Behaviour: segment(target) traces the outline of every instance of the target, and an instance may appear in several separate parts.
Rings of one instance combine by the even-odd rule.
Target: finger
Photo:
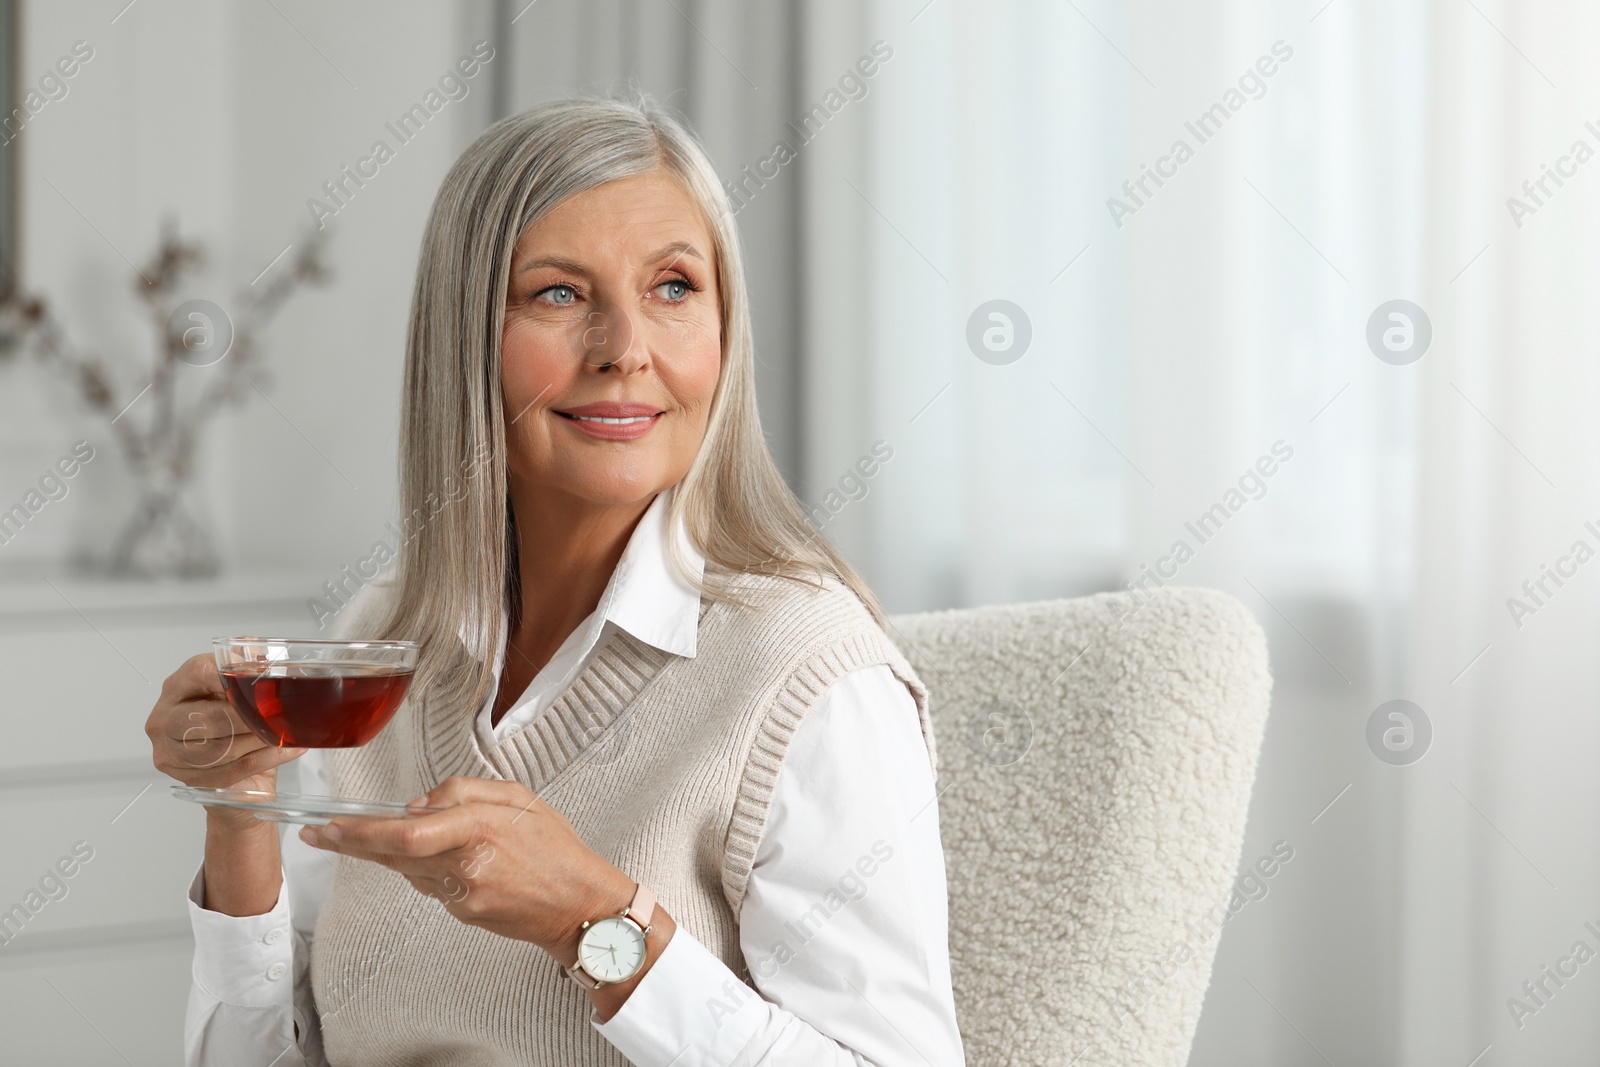
[[[421,892],[444,901],[462,900],[469,891],[466,880],[459,876],[459,852],[449,852],[434,856],[415,856],[371,851],[328,840],[320,835],[321,828],[306,826],[301,831],[300,838],[315,847],[353,859],[374,863],[399,873]],[[441,887],[447,891],[443,896],[438,891]]]
[[[278,747],[241,725],[237,725],[221,711],[196,709],[182,713],[181,708],[171,717],[163,735],[155,740],[157,751],[169,762],[197,768],[206,768],[219,766],[231,760],[239,759],[263,747]]]
[[[451,776],[425,795],[410,803],[447,808],[472,803],[481,803],[522,808],[537,800],[536,795],[518,782],[462,776]]]
[[[208,766],[202,766],[179,762],[165,764],[159,769],[188,785],[210,788],[227,788],[299,757],[308,750],[301,748],[279,748],[263,746],[242,757]]]
[[[196,656],[187,661],[163,681],[162,693],[146,723],[146,734],[157,741],[164,737],[194,736],[197,725],[205,735],[224,735],[238,731],[244,725],[232,712],[214,665],[208,657]]]
[[[198,775],[213,777],[234,772],[241,761],[263,750],[279,751],[253,737],[194,739],[175,741],[164,741],[156,746],[155,765],[167,774],[186,779]]]
[[[440,813],[400,818],[338,818],[318,830],[312,843],[341,853],[369,858],[383,856],[420,858],[438,856],[465,847],[479,836],[481,823],[477,813],[467,807],[457,807]]]
[[[424,874],[405,874],[406,879],[416,890],[424,895],[446,904],[458,903],[466,898],[470,893],[470,887],[462,880],[453,876],[447,876],[442,879]]]
[[[169,708],[187,701],[197,699],[223,699],[226,693],[212,657],[201,654],[186,660],[163,680],[156,709]]]
[[[451,867],[448,860],[438,857],[419,857],[367,851],[329,842],[324,838],[319,838],[315,832],[320,828],[304,827],[301,833],[301,838],[314,847],[352,859],[373,863],[401,874],[420,888],[431,885],[438,885],[449,874]]]
[[[209,698],[182,701],[174,706],[165,723],[165,735],[174,740],[185,740],[240,736],[253,733],[229,703]]]
[[[471,893],[471,886],[464,880],[453,875],[442,880],[440,884],[440,899],[442,903],[450,904],[462,902]]]
[[[218,767],[230,761],[241,759],[257,750],[268,746],[253,734],[216,733],[207,731],[207,724],[198,718],[188,732],[176,737],[165,737],[157,744],[165,760],[173,764],[194,768],[207,768]]]
[[[167,680],[167,684],[171,685],[175,694],[181,696],[223,696],[225,691],[213,653],[201,653],[187,659]]]
[[[443,902],[444,898],[436,882],[432,879],[422,875],[412,874],[405,874],[404,877],[413,888],[423,895]]]
[[[187,775],[226,775],[234,770],[242,760],[268,748],[252,738],[236,743],[231,739],[223,739],[196,745],[173,745],[164,746],[156,765],[165,772]]]

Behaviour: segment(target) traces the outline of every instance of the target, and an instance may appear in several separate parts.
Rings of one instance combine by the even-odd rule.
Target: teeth
[[[648,421],[655,416],[646,416],[619,418],[580,416],[568,416],[581,421],[587,421],[619,425],[629,424]]]

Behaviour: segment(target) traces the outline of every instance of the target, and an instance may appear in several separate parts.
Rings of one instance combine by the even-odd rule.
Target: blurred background
[[[1556,1065],[1600,1059],[1600,964],[1557,962],[1600,947],[1600,714],[1600,439],[1599,164],[1600,8],[1573,0],[1218,0],[1183,6],[1144,0],[528,0],[324,5],[308,0],[5,2],[2,256],[13,275],[0,340],[44,339],[0,362],[0,677],[0,911],[22,902],[61,856],[92,853],[60,895],[0,944],[0,1026],[8,1063],[179,1063],[191,943],[183,898],[200,855],[201,811],[167,797],[140,729],[166,675],[219,633],[316,633],[312,602],[397,524],[395,462],[403,342],[418,242],[433,195],[453,158],[494,118],[558,95],[643,88],[685,115],[707,145],[736,207],[753,293],[762,422],[785,477],[894,613],[1073,596],[1139,583],[1218,586],[1249,605],[1270,635],[1276,689],[1242,860],[1287,844],[1294,855],[1225,928],[1191,1061],[1200,1065]],[[161,366],[164,338],[193,328],[222,356]],[[1523,984],[1577,965],[1577,974],[1532,999]],[[853,472],[874,448],[893,452],[870,479]]]

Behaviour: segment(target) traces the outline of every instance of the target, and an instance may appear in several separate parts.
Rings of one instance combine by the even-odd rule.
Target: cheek
[[[721,364],[721,356],[720,349],[714,346],[707,352],[703,361],[698,365],[695,381],[695,387],[698,404],[703,414],[707,414],[719,380]]]
[[[572,361],[557,339],[537,331],[513,326],[505,331],[502,342],[501,379],[508,420],[516,417],[531,403],[542,396],[558,396],[575,369]]]
[[[714,332],[710,337],[703,337],[683,352],[685,358],[680,361],[675,386],[680,402],[694,411],[702,421],[708,416],[710,405],[718,383],[721,369],[722,354],[719,340]]]

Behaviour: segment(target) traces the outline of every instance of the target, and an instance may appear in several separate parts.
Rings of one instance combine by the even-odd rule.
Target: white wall
[[[312,219],[305,202],[381,137],[396,142],[383,126],[421,98],[450,64],[487,35],[486,5],[420,3],[388,5],[389,17],[307,3],[191,3],[136,4],[111,23],[122,4],[28,6],[23,18],[23,72],[41,72],[80,38],[96,49],[63,100],[49,104],[19,136],[24,283],[49,299],[71,338],[123,368],[120,392],[130,400],[142,387],[153,336],[130,283],[155,248],[160,218],[169,213],[211,252],[210,270],[191,290],[226,307],[290,243],[299,241]],[[483,71],[464,100],[450,103],[327,224],[332,283],[295,296],[263,337],[271,383],[242,410],[223,413],[210,427],[203,447],[207,510],[227,562],[237,570],[326,569],[330,574],[378,535],[394,504],[394,454],[405,324],[421,227],[443,171],[487,119],[488,70]],[[65,388],[45,397],[32,367],[0,372],[0,500],[19,495],[79,435],[89,436],[99,453],[75,491],[0,552],[0,567],[64,560],[70,543],[95,540],[120,516],[122,472],[107,428],[88,419]],[[124,418],[139,418],[145,397]]]

